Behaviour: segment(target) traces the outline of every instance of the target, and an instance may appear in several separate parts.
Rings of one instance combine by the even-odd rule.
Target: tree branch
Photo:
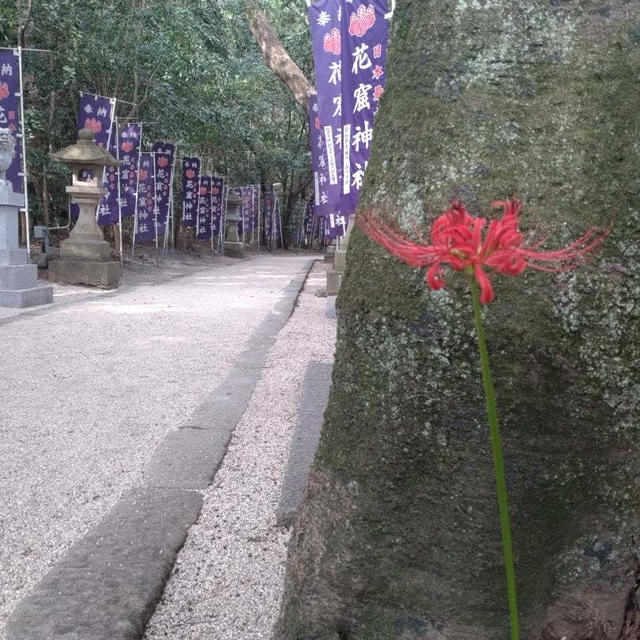
[[[274,71],[291,91],[297,103],[307,112],[307,94],[314,89],[303,72],[291,58],[281,43],[273,28],[264,14],[253,0],[247,0],[246,5],[250,28],[254,37],[261,49],[266,65]]]

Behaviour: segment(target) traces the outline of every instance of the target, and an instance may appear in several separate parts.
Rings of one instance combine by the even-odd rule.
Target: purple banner
[[[224,200],[224,178],[219,176],[213,176],[211,182],[211,200],[212,222],[212,234],[217,237],[220,233]]]
[[[253,210],[252,199],[253,189],[249,186],[245,186],[241,188],[242,208],[242,230],[248,234],[252,228],[252,216]]]
[[[264,223],[263,227],[264,231],[264,239],[266,244],[270,245],[272,239],[273,225],[274,196],[272,187],[266,187],[264,195],[264,210],[263,214],[264,218]]]
[[[138,176],[142,127],[141,123],[130,123],[119,130],[119,159],[121,163],[120,170],[120,179],[121,209],[122,217],[133,216],[135,209],[135,205],[138,182]]]
[[[310,94],[308,97],[309,119],[309,134],[310,140],[311,162],[314,179],[314,204],[316,215],[321,215],[326,211],[329,200],[325,187],[328,181],[328,173],[325,152],[324,136],[320,122],[318,100],[317,94]]]
[[[107,192],[105,196],[101,199],[97,209],[97,221],[98,225],[103,226],[118,224],[120,216],[119,211],[119,168],[110,166],[105,168],[103,186]],[[118,158],[118,130],[117,121],[113,125],[108,150],[114,157]]]
[[[78,119],[78,131],[83,128],[88,128],[93,131],[95,143],[104,148],[109,144],[116,99],[80,92]]]
[[[26,169],[24,164],[23,149],[23,134],[21,120],[21,109],[20,62],[18,50],[0,50],[0,128],[7,128],[12,132],[15,143],[15,148],[13,160],[6,173],[7,179],[11,183],[13,191],[20,194],[24,193],[24,173]]]
[[[339,0],[316,0],[307,7],[310,26],[316,75],[317,105],[318,122],[314,122],[314,129],[320,124],[323,140],[323,149],[318,160],[320,170],[325,179],[320,189],[321,202],[328,212],[336,210],[340,207],[342,171],[342,77],[343,65],[342,56],[343,48],[341,22],[344,1]]]
[[[385,84],[388,35],[388,21],[385,17],[389,9],[386,0],[366,0],[362,3],[346,4],[342,25],[342,65],[344,73],[342,79],[342,100],[343,164],[342,205],[339,211],[347,217],[354,212],[359,201],[364,175],[370,156],[374,125],[374,119]]]
[[[202,175],[200,179],[199,196],[199,202],[197,220],[197,229],[196,240],[207,240],[212,238],[212,222],[211,195],[212,177],[209,175]]]
[[[136,233],[135,235],[136,241],[152,241],[156,239],[155,213],[156,213],[155,196],[155,168],[154,155],[151,153],[140,153],[140,167],[138,173],[138,191],[135,224]]]
[[[176,145],[165,142],[155,142],[152,146],[152,152],[155,152],[156,172],[156,201],[158,209],[158,225],[159,233],[164,233],[164,226],[169,215],[172,195],[172,191],[173,169],[176,149]]]
[[[259,214],[260,192],[260,186],[253,186],[252,203],[253,208],[252,213],[252,224],[254,229],[258,230],[259,226]]]
[[[200,158],[196,157],[183,157],[182,164],[182,195],[183,207],[182,220],[181,224],[186,227],[192,227],[197,226],[197,218],[199,199],[200,176],[201,162]]]
[[[93,132],[95,144],[106,149],[111,143],[111,133],[115,109],[116,99],[80,92],[77,126],[78,131],[84,128],[89,128]],[[77,204],[71,203],[71,217],[76,220],[80,212]],[[99,220],[111,216],[103,206]],[[103,186],[107,188],[106,172],[103,172]],[[98,210],[104,203],[104,198],[99,205]],[[111,224],[111,222],[99,222],[99,224]]]

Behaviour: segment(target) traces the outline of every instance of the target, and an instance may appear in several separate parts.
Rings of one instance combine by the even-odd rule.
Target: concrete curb
[[[146,470],[144,486],[125,495],[94,529],[74,545],[63,559],[54,566],[26,598],[19,603],[9,617],[6,628],[7,640],[138,640],[154,610],[190,527],[197,519],[203,506],[200,492],[210,484],[225,454],[234,429],[245,411],[260,377],[269,351],[294,309],[297,298],[316,259],[309,259],[304,268],[288,285],[273,310],[254,331],[227,377],[198,409],[189,423],[167,434],[156,450]]]
[[[324,414],[328,401],[333,367],[333,363],[310,362],[305,375],[298,421],[295,427],[288,464],[282,490],[282,495],[277,514],[277,525],[285,527],[291,526],[303,498],[307,479],[313,461],[320,436]]]

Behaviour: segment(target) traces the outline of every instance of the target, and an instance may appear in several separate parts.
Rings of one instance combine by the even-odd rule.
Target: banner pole
[[[30,221],[28,199],[27,161],[26,150],[26,125],[24,117],[24,94],[23,77],[22,54],[22,48],[18,46],[18,61],[20,89],[20,111],[22,135],[23,174],[24,196],[25,228],[26,235],[27,257],[28,262],[30,263]]]
[[[222,258],[224,255],[224,241],[226,238],[226,220],[228,205],[229,189],[228,185],[225,179],[224,204],[223,211],[221,217],[220,244],[221,248],[220,254]]]
[[[119,247],[121,268],[121,275],[124,270],[124,257],[123,240],[122,223],[121,188],[121,175],[120,166],[118,166],[117,173],[117,192],[118,214]],[[119,131],[117,118],[114,117],[115,123],[116,156],[119,163],[120,161],[120,154]]]

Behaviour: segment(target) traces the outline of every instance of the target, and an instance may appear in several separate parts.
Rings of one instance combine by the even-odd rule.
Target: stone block
[[[224,246],[224,255],[231,257],[245,257],[246,254],[244,245],[240,242],[225,241]]]
[[[103,288],[112,288],[118,285],[120,274],[120,263],[116,261],[103,262],[83,260],[66,260],[61,258],[49,261],[49,278],[54,281],[64,282],[69,284],[86,285]]]
[[[306,371],[303,386],[303,391],[297,423],[295,427],[288,464],[283,486],[281,499],[277,513],[277,525],[290,527],[302,500],[307,479],[319,440],[323,421],[324,412],[327,406],[332,376],[332,363],[311,362]]]
[[[328,254],[328,252],[324,254],[324,262],[330,264],[334,264],[334,259],[335,255],[333,252]]]
[[[341,280],[341,274],[334,270],[329,270],[326,275],[327,289],[327,295],[337,295],[340,288]]]
[[[339,249],[335,252],[334,263],[334,269],[339,272],[343,273],[346,268],[346,250]]]
[[[78,240],[70,238],[60,243],[60,258],[68,260],[85,260],[93,262],[109,262],[111,257],[111,246],[107,242],[99,240]]]
[[[22,264],[18,265],[0,266],[0,290],[8,289],[13,290],[24,289],[36,286],[37,282],[37,266],[29,264]]]
[[[27,253],[25,249],[17,248],[6,249],[0,248],[0,266],[19,265],[27,264]]]
[[[0,307],[23,308],[53,303],[53,288],[48,285],[41,285],[25,289],[11,290],[4,290],[0,289]]]

